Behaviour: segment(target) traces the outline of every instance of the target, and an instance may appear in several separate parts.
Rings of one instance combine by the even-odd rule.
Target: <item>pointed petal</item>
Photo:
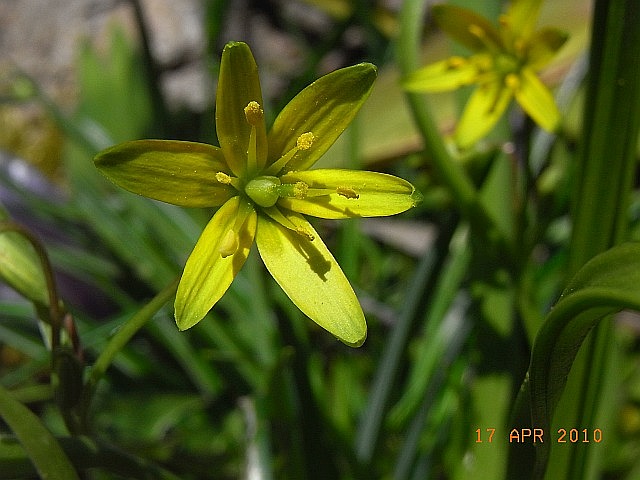
[[[560,123],[561,116],[552,94],[531,69],[526,68],[521,71],[518,84],[514,89],[514,93],[517,101],[528,115],[539,125],[544,129],[548,131],[554,131]]]
[[[287,217],[302,228],[313,233],[314,241],[309,239],[286,228],[264,216],[259,217],[256,241],[261,257],[270,273],[296,306],[307,316],[347,345],[356,347],[361,345],[366,337],[366,324],[362,310],[351,286],[337,263],[314,229],[302,216],[293,214]]]
[[[245,115],[245,107],[253,101],[263,106],[262,96],[257,67],[250,49],[244,42],[230,42],[224,48],[221,61],[218,86],[216,96],[216,128],[219,142],[232,172],[237,176],[241,176],[246,169],[247,153],[251,132],[251,127]],[[257,149],[259,160],[264,164],[267,152],[266,131],[264,119],[256,124]]]
[[[437,25],[449,35],[457,41],[474,52],[504,50],[504,48],[500,34],[494,25],[485,18],[471,10],[453,5],[435,5],[432,9],[432,14]]]
[[[472,60],[459,57],[452,57],[423,67],[412,73],[404,80],[403,86],[407,91],[441,92],[457,89],[462,86],[472,84],[477,80],[479,73],[477,65]]]
[[[123,188],[134,193],[165,202],[188,207],[209,207],[221,205],[237,193],[232,187],[218,183],[215,178],[216,172],[228,172],[229,168],[226,164],[221,150],[216,147],[199,143],[162,140],[142,140],[123,143],[109,148],[99,153],[94,160],[97,169],[114,183]]]
[[[243,265],[249,253],[255,235],[257,214],[251,205],[238,197],[234,197],[222,206],[215,214],[204,230],[186,263],[184,271],[177,291],[175,303],[175,314],[176,322],[180,330],[188,329],[201,320],[226,291]],[[220,253],[229,247],[224,245],[228,237],[227,232],[237,231],[237,246],[234,253],[224,257]]]
[[[293,211],[317,217],[333,219],[395,215],[405,211],[419,204],[422,197],[409,182],[394,176],[375,172],[332,169],[319,169],[296,172],[290,172],[280,178],[283,183],[292,184],[302,182],[308,186],[310,194],[303,198],[283,197],[278,201],[278,205]],[[314,196],[312,190],[327,190],[327,194]]]
[[[320,158],[350,123],[370,93],[376,76],[376,68],[373,64],[364,63],[337,70],[320,78],[304,89],[285,106],[276,119],[268,137],[269,143],[269,153],[268,164],[271,164],[295,147],[300,136],[310,131],[315,139],[308,149],[298,151],[284,169],[289,170],[303,170],[308,168]]]
[[[513,34],[526,39],[533,31],[536,25],[538,18],[542,0],[513,0],[510,4],[501,21],[507,24],[509,29]]]
[[[454,139],[457,145],[462,148],[466,148],[470,147],[492,130],[495,125],[507,108],[512,97],[512,92],[499,81],[494,81],[480,86],[474,91],[466,105],[462,116],[456,128],[454,135]]]
[[[527,43],[527,50],[525,54],[527,58],[527,66],[533,70],[539,70],[551,61],[558,51],[564,44],[568,38],[568,33],[552,28],[545,28],[535,32]]]

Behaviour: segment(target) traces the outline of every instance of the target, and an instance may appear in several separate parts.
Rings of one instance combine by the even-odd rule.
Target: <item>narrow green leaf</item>
[[[0,415],[7,424],[13,431],[27,452],[34,464],[41,478],[53,480],[71,480],[79,478],[73,466],[67,456],[53,436],[41,422],[39,418],[24,405],[12,398],[11,394],[0,385]]]
[[[549,430],[554,411],[566,384],[568,374],[574,359],[588,332],[606,315],[626,308],[640,311],[640,243],[627,243],[613,248],[595,257],[580,270],[570,282],[538,333],[534,346],[529,373],[529,382],[531,397],[531,414],[532,424],[545,431]],[[550,452],[550,442],[537,445],[536,473],[540,478],[543,474]]]
[[[363,63],[335,71],[324,76],[309,85],[291,100],[280,113],[276,119],[268,137],[269,143],[269,151],[268,164],[271,164],[295,147],[300,136],[305,133],[311,132],[315,136],[310,148],[298,151],[292,160],[286,166],[286,170],[305,170],[312,166],[328,149],[351,122],[370,93],[377,74],[377,68],[369,63]]]
[[[118,144],[103,151],[96,156],[94,162],[99,171],[117,185],[131,192],[168,203],[189,207],[211,207],[220,205],[237,193],[231,186],[219,183],[214,175],[219,172],[230,173],[221,150],[214,146],[192,142],[161,140],[140,140]]]
[[[366,337],[366,324],[362,310],[350,284],[334,258],[311,225],[301,215],[293,214],[286,218],[314,236],[313,240],[291,230],[264,216],[259,216],[256,242],[262,259],[270,273],[296,306],[311,319],[349,346],[357,347],[363,344]]]
[[[291,172],[281,177],[282,182],[293,184],[300,181],[309,186],[306,198],[285,197],[280,199],[278,204],[290,210],[317,217],[335,219],[355,217],[387,216],[403,212],[421,203],[422,197],[409,182],[394,176],[375,172],[332,169],[318,169],[296,172]]]

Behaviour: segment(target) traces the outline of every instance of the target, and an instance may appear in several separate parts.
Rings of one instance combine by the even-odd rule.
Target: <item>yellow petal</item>
[[[224,48],[222,56],[216,98],[216,128],[219,141],[226,160],[233,173],[237,176],[241,176],[247,170],[247,154],[252,133],[252,126],[247,119],[245,108],[252,102],[263,105],[262,96],[257,67],[250,49],[244,42],[229,42]],[[264,165],[267,153],[266,127],[264,117],[255,122],[256,162],[260,165]]]
[[[410,74],[403,83],[403,87],[407,90],[412,91],[437,92],[453,90],[465,85],[473,83],[477,80],[479,73],[476,64],[471,60],[460,57],[453,57],[426,66]]]
[[[177,324],[180,330],[188,329],[201,320],[226,291],[248,256],[256,230],[256,212],[248,202],[236,196],[225,203],[215,214],[201,235],[187,262],[177,291],[175,303],[175,315]]]
[[[283,183],[295,185],[301,181],[306,187],[306,194],[280,198],[278,205],[289,210],[317,217],[335,219],[354,217],[386,216],[401,213],[419,204],[422,197],[409,182],[394,176],[375,172],[333,169],[319,169],[288,173],[279,178]]]
[[[334,258],[310,224],[301,215],[291,214],[287,218],[304,230],[312,232],[314,240],[286,228],[265,216],[259,216],[256,243],[265,265],[276,281],[298,308],[307,316],[347,345],[356,347],[362,345],[366,337],[366,324],[362,310],[350,284]]]
[[[456,128],[454,136],[455,141],[459,147],[464,148],[470,147],[491,131],[506,109],[513,95],[512,91],[504,86],[501,81],[493,81],[480,86],[474,91],[465,107],[463,114]]]
[[[189,207],[209,207],[220,206],[237,193],[233,187],[222,184],[216,180],[216,173],[229,171],[220,148],[205,144],[191,142],[164,140],[138,140],[118,144],[100,152],[95,158],[94,162],[99,171],[117,185],[131,192],[168,203]]]
[[[560,121],[561,116],[552,94],[531,69],[526,68],[521,71],[518,83],[514,89],[514,93],[517,101],[528,115],[539,125],[544,129],[548,131],[554,131],[557,127]]]
[[[527,66],[533,70],[538,70],[542,68],[551,61],[557,52],[564,44],[569,37],[566,33],[554,28],[545,28],[535,32],[527,43],[526,48]]]
[[[502,18],[502,22],[506,23],[513,34],[523,39],[529,36],[535,27],[537,22],[542,0],[513,0],[510,4],[505,14]]]
[[[485,18],[471,10],[453,5],[443,4],[439,4],[432,7],[432,14],[435,22],[440,28],[457,41],[474,52],[487,51],[497,51],[504,50],[504,46],[499,32],[494,25]]]

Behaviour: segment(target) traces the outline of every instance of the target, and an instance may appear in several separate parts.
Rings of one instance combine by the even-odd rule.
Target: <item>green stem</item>
[[[477,192],[471,180],[461,166],[452,157],[447,150],[439,130],[428,107],[423,95],[407,93],[406,96],[416,124],[424,140],[426,150],[430,153],[433,164],[438,173],[451,192],[463,212],[470,213],[476,209],[477,203]],[[423,0],[406,0],[400,13],[400,30],[397,48],[397,59],[402,77],[407,75],[419,67],[421,34],[423,25],[424,11],[428,3]]]
[[[439,177],[448,189],[462,214],[470,223],[475,233],[487,238],[500,251],[506,253],[505,263],[511,268],[515,257],[513,247],[501,233],[494,219],[480,200],[479,193],[469,176],[458,161],[450,154],[426,101],[423,95],[406,93],[407,100],[417,126],[425,143],[425,149]],[[397,61],[403,77],[416,70],[419,65],[421,39],[424,11],[428,3],[423,0],[407,0],[403,4],[400,14],[400,30],[397,47]]]
[[[86,415],[92,397],[98,382],[104,375],[116,356],[139,330],[170,300],[175,295],[179,281],[179,276],[162,290],[148,303],[135,314],[115,333],[97,359],[93,366],[85,387],[84,396],[82,406],[84,410],[82,414]]]

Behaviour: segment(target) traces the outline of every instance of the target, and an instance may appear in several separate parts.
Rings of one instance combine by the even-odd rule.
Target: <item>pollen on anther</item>
[[[461,67],[467,63],[467,61],[465,58],[458,56],[452,56],[447,62],[447,67],[450,69],[456,69]]]
[[[263,120],[264,114],[263,110],[258,102],[254,101],[250,101],[244,109],[245,117],[247,121],[250,125],[257,126]]]
[[[223,172],[217,172],[215,175],[216,181],[217,181],[222,184],[228,185],[231,184],[231,177],[227,174]]]
[[[306,132],[299,136],[296,143],[297,148],[301,150],[305,150],[309,149],[312,145],[315,139],[314,133],[310,132]]]
[[[293,189],[293,193],[295,198],[302,199],[306,197],[309,188],[307,184],[301,181],[294,183]]]
[[[515,90],[519,88],[520,84],[520,80],[516,74],[511,73],[511,74],[506,75],[505,80],[505,85],[509,88],[513,90]]]
[[[219,252],[223,259],[234,254],[237,252],[239,245],[239,239],[237,234],[232,230],[228,230],[219,245]]]

